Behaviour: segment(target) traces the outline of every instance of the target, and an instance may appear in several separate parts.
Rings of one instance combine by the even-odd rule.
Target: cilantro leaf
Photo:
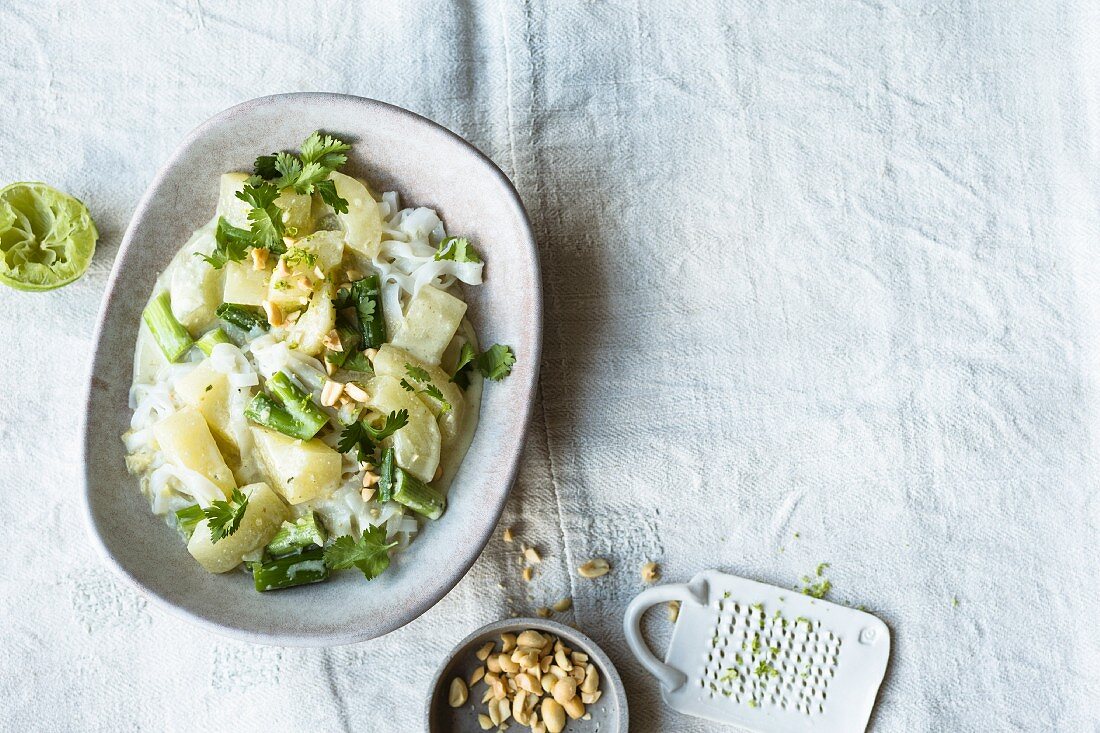
[[[372,580],[387,569],[390,563],[388,551],[398,544],[395,542],[386,544],[386,530],[381,526],[367,528],[357,542],[349,535],[341,536],[325,549],[323,555],[325,564],[332,570],[337,570],[355,567],[361,571],[367,580]]]
[[[478,355],[476,351],[469,342],[464,342],[462,345],[456,367],[450,382],[454,383],[464,390],[469,386],[469,371]]]
[[[476,368],[484,377],[495,381],[499,381],[510,374],[515,363],[515,356],[510,346],[495,344],[479,355],[469,343],[464,343],[461,349],[456,368],[451,381],[464,390],[469,386],[469,370]]]
[[[423,383],[431,381],[431,377],[425,369],[406,363],[405,364],[406,373],[415,381]]]
[[[337,214],[347,213],[349,209],[349,205],[346,199],[340,197],[332,180],[322,180],[317,182],[314,187],[317,194],[319,194],[324,203],[329,204]]]
[[[426,394],[440,403],[441,409],[441,413],[449,412],[453,407],[444,396],[441,390],[432,382],[430,374],[424,368],[405,363],[406,374],[413,380],[427,386],[417,392],[420,394]],[[415,387],[406,379],[402,379],[400,383],[402,387],[408,391],[413,392],[417,391]]]
[[[477,357],[477,352],[469,342],[463,342],[456,367],[456,373],[460,371],[469,364],[473,362]]]
[[[434,261],[441,261],[445,260],[463,263],[482,263],[482,259],[466,237],[446,237],[441,241],[434,256]]]
[[[360,457],[366,452],[373,452],[373,446],[368,450],[364,450],[364,442],[369,441],[362,421],[355,421],[344,428],[340,435],[337,447],[338,452],[342,453],[346,453],[356,448],[360,450]]]
[[[271,184],[267,182],[261,182],[253,184],[247,182],[241,190],[236,192],[235,196],[239,199],[246,202],[253,208],[263,209],[273,204],[279,195],[279,190]]]
[[[491,380],[498,381],[509,375],[515,362],[515,356],[510,346],[495,344],[476,358],[476,366],[483,376]]]
[[[434,384],[430,384],[424,389],[420,391],[436,400],[440,403],[441,410],[441,414],[449,412],[452,408],[452,406],[444,396],[439,388]]]
[[[252,244],[251,232],[231,225],[224,217],[220,217],[215,230],[216,246],[210,256],[199,253],[195,253],[215,269],[220,269],[230,261],[239,262],[246,258],[248,249]]]
[[[347,162],[347,157],[344,153],[351,150],[351,146],[329,135],[322,135],[320,131],[315,131],[308,136],[301,146],[300,151],[302,161],[308,164],[315,162],[326,168],[333,170],[343,166]]]
[[[403,409],[391,412],[386,418],[382,427],[376,428],[363,420],[357,421],[346,427],[341,433],[337,448],[339,452],[346,453],[354,449],[358,450],[358,460],[363,461],[371,458],[380,442],[408,424],[408,411]]]
[[[375,442],[379,442],[395,433],[408,424],[408,412],[405,408],[397,411],[393,411],[387,416],[383,425],[381,428],[375,428],[368,424],[363,425]]]
[[[339,290],[333,302],[336,310],[342,310],[355,307],[357,316],[363,320],[371,318],[375,311],[375,303],[373,298],[367,297],[364,286],[355,287],[360,283],[368,284],[363,279],[353,282],[351,287]]]
[[[293,184],[295,191],[301,194],[312,194],[317,183],[326,179],[331,171],[318,163],[314,162],[310,163],[306,163]]]
[[[347,157],[344,153],[350,150],[350,146],[332,137],[315,132],[302,143],[300,157],[285,151],[257,158],[255,165],[256,178],[271,181],[277,190],[291,188],[299,194],[311,195],[315,192],[338,213],[347,213],[349,203],[339,196],[334,183],[327,180],[330,173],[346,163]]]
[[[208,522],[208,526],[212,543],[216,543],[233,534],[237,531],[247,509],[249,496],[245,496],[239,488],[235,488],[232,493],[230,501],[219,500],[213,501],[211,505],[203,508],[203,512]]]
[[[275,160],[274,167],[281,176],[273,182],[277,189],[281,190],[295,185],[301,175],[303,167],[301,161],[295,156],[286,152],[280,152],[275,155]]]
[[[271,182],[257,185],[245,185],[243,189],[236,193],[236,197],[252,206],[247,216],[251,224],[251,232],[254,245],[277,253],[286,251],[282,239],[284,228],[281,209],[274,203],[280,192]]]
[[[264,180],[270,180],[279,177],[280,173],[276,166],[277,154],[265,155],[257,157],[254,163],[254,176]]]

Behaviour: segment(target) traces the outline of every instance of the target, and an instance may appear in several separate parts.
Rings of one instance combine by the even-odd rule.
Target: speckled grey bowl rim
[[[629,715],[627,695],[619,673],[611,660],[595,641],[574,627],[548,619],[529,617],[515,617],[492,622],[473,631],[456,644],[440,662],[429,685],[424,721],[427,733],[445,733],[437,728],[433,728],[433,712],[444,705],[449,692],[450,678],[444,676],[459,656],[468,655],[472,658],[476,649],[490,639],[499,641],[499,634],[530,629],[548,632],[565,640],[575,650],[584,651],[599,667],[603,678],[599,685],[604,697],[595,704],[607,703],[613,700],[619,712],[618,726],[614,730],[601,728],[601,733],[627,733],[629,729]],[[514,726],[518,730],[525,730],[520,726]]]
[[[543,310],[539,258],[533,229],[519,194],[506,174],[488,157],[465,139],[434,121],[398,106],[370,98],[327,92],[293,92],[254,98],[226,109],[199,124],[186,135],[149,184],[132,215],[115,258],[99,310],[93,341],[93,355],[89,366],[80,429],[80,450],[83,509],[86,529],[99,556],[113,570],[139,590],[157,606],[176,616],[221,635],[257,644],[314,647],[356,643],[376,638],[407,624],[429,610],[457,585],[480,555],[496,527],[518,471],[526,430],[531,421],[541,359]],[[164,180],[195,142],[229,119],[263,105],[278,104],[285,102],[306,104],[327,102],[360,105],[365,113],[399,116],[410,129],[421,128],[448,140],[481,163],[484,172],[497,183],[522,224],[522,237],[513,244],[524,249],[534,276],[530,283],[530,316],[535,332],[527,350],[531,373],[524,390],[525,399],[516,407],[523,412],[515,424],[522,426],[516,446],[500,473],[504,490],[495,505],[484,508],[488,518],[462,546],[454,549],[454,561],[448,573],[429,591],[407,602],[393,619],[368,629],[330,629],[297,632],[244,629],[218,621],[187,609],[149,586],[141,576],[129,570],[115,557],[99,529],[91,497],[93,480],[90,456],[92,445],[92,418],[97,371],[108,356],[103,353],[105,323],[126,254],[134,238],[136,224],[142,221]]]

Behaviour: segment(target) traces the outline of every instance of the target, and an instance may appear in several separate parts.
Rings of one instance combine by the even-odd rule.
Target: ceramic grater
[[[624,622],[627,642],[643,666],[661,682],[664,701],[680,712],[734,725],[759,733],[783,732],[852,733],[865,731],[889,658],[890,636],[887,626],[873,615],[796,592],[707,569],[694,577],[690,583],[658,586],[642,592],[629,604]],[[680,600],[681,606],[664,664],[657,659],[643,641],[639,625],[643,612],[652,605]]]

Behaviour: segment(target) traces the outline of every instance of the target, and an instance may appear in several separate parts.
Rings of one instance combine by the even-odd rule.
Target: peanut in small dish
[[[479,724],[486,730],[507,725],[524,726],[534,733],[562,733],[571,720],[589,719],[588,706],[595,705],[602,695],[599,673],[587,654],[571,649],[564,640],[547,633],[529,629],[516,633],[502,632],[499,642],[487,642],[474,653],[483,665],[476,668],[466,681],[461,678],[452,679],[449,700],[456,707],[466,703],[470,696],[467,687],[481,682],[486,688],[480,699],[483,707],[478,717]],[[557,604],[568,608],[572,601],[567,598]],[[549,609],[540,609],[549,615]]]

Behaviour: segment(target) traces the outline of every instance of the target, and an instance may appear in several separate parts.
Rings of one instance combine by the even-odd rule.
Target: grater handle
[[[641,619],[646,610],[656,604],[672,601],[691,601],[702,604],[706,601],[699,598],[692,587],[687,584],[667,584],[646,590],[636,596],[627,607],[624,622],[625,637],[629,647],[639,661],[662,685],[669,692],[675,691],[687,682],[687,675],[680,670],[659,660],[650,649],[642,637],[640,625]]]

